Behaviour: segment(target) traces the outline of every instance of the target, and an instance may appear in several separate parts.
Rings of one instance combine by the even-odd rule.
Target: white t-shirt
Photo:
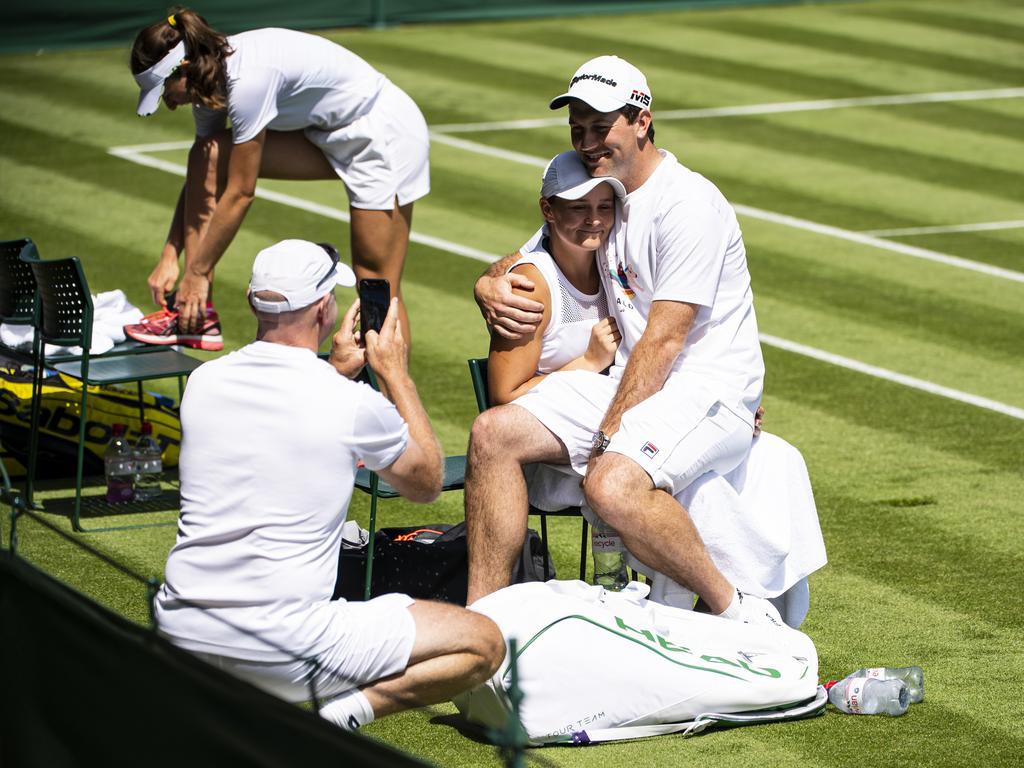
[[[733,209],[712,182],[681,165],[671,153],[659,149],[663,159],[649,179],[622,201],[616,230],[600,252],[608,267],[601,270],[611,309],[622,337],[611,376],[620,377],[630,354],[644,332],[653,302],[662,299],[700,305],[681,355],[676,359],[666,387],[680,385],[713,403],[717,400],[751,423],[762,393],[764,370],[742,235]]]
[[[330,600],[336,579],[338,555],[358,458],[373,470],[389,467],[406,449],[409,430],[393,405],[371,387],[348,380],[308,349],[257,341],[231,354],[204,364],[191,375],[182,403],[181,506],[177,539],[168,558],[164,583],[157,596],[157,624],[176,644],[195,650],[253,660],[282,660],[291,658],[246,633],[254,633],[303,655],[317,654],[328,616],[314,609]],[[237,630],[216,620],[228,620]],[[179,599],[199,606],[187,607]]]
[[[561,271],[545,246],[550,231],[545,223],[519,250],[521,257],[508,271],[522,264],[531,264],[535,266],[548,284],[551,299],[550,318],[542,336],[541,351],[536,374],[547,374],[560,369],[586,352],[593,326],[608,314],[603,287],[595,294],[585,294],[574,287]]]
[[[200,106],[194,107],[197,136],[205,137],[225,127],[225,117],[230,118],[234,144],[249,141],[265,128],[280,131],[297,130],[312,127],[327,130],[345,126],[369,112],[377,96],[388,81],[386,77],[352,52],[324,38],[311,34],[280,28],[264,28],[227,37],[233,52],[225,61],[228,85],[227,113]]]

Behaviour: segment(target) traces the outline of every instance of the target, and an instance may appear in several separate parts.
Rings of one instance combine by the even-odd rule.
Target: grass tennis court
[[[432,195],[417,204],[404,286],[414,333],[412,373],[447,451],[461,454],[476,409],[465,359],[485,354],[487,339],[471,291],[484,262],[517,248],[538,226],[537,193],[543,163],[569,146],[565,115],[545,108],[580,63],[594,55],[616,52],[645,71],[653,93],[657,143],[717,183],[741,214],[766,360],[766,428],[801,448],[810,470],[831,563],[811,580],[812,610],[803,628],[817,641],[822,679],[841,677],[859,666],[921,664],[927,673],[927,698],[901,719],[828,715],[810,721],[583,749],[544,749],[529,755],[546,764],[771,766],[1020,764],[1024,735],[1020,682],[1024,677],[1024,534],[1020,507],[1024,485],[1024,5],[1017,0],[956,2],[902,0],[430,26],[325,33],[367,59],[416,99],[432,128]],[[4,56],[0,62],[0,217],[3,239],[30,235],[44,257],[79,255],[94,291],[122,288],[148,312],[145,279],[158,256],[178,191],[192,120],[182,112],[135,118],[136,88],[127,71],[127,39],[123,49]],[[258,199],[216,274],[217,304],[229,349],[246,343],[255,329],[243,295],[255,251],[288,236],[347,244],[346,200],[338,183],[262,183],[277,199]],[[20,529],[22,553],[86,593],[139,621],[147,620],[142,590],[27,522]],[[454,730],[451,707],[435,707],[375,722],[365,733],[442,765],[496,765],[494,751]],[[141,572],[159,574],[175,533],[170,526],[87,536],[90,542]],[[454,521],[462,518],[461,494],[448,494],[430,509],[385,502],[383,525]],[[555,558],[561,574],[573,574],[579,523],[555,519]],[[365,523],[366,500],[356,496],[351,513]],[[174,513],[154,513],[147,521],[173,521]]]

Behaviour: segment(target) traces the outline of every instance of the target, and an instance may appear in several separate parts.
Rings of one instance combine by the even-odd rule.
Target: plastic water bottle
[[[131,501],[134,496],[133,484],[135,472],[133,449],[125,437],[126,425],[116,422],[112,426],[112,435],[105,452],[105,472],[107,488],[106,501],[111,504],[116,504]]]
[[[135,499],[139,501],[151,500],[161,494],[162,460],[162,449],[152,435],[152,424],[144,421],[141,426],[141,434],[134,448],[135,470],[134,480],[135,484]]]
[[[906,712],[910,704],[907,686],[902,680],[891,680],[854,676],[850,676],[832,685],[828,692],[829,702],[843,712],[850,714],[862,714],[866,715],[881,714],[900,716]]]
[[[598,518],[592,528],[592,549],[594,565],[594,583],[599,585],[610,591],[620,591],[629,583],[625,559],[625,548],[617,532]]]
[[[886,667],[876,668],[862,668],[852,673],[849,677],[861,677],[888,680],[901,680],[907,685],[910,703],[914,704],[923,701],[924,695],[924,673],[922,668],[918,666],[907,666],[909,667],[893,668]]]

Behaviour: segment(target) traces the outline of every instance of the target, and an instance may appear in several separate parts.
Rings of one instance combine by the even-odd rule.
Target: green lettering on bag
[[[678,646],[661,636],[657,634],[657,639],[660,646],[664,649],[670,651],[686,653],[692,653],[689,648]]]
[[[757,675],[769,677],[776,679],[781,677],[781,673],[777,670],[770,668],[756,668],[752,667],[744,661],[740,661],[738,664],[752,673]]]
[[[718,663],[736,667],[746,666],[739,662],[718,656],[702,655],[701,659],[710,663]]]
[[[629,626],[620,617],[616,616],[615,618],[617,626],[621,629],[637,633],[645,637],[649,642],[653,643],[655,640],[654,634],[647,630],[636,629]]]

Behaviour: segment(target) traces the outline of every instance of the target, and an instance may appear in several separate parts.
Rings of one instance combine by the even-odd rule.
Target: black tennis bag
[[[375,535],[371,598],[388,593],[405,593],[415,598],[438,600],[465,605],[467,592],[468,562],[465,522],[454,525],[445,524],[381,529]],[[334,595],[334,599],[363,600],[366,559],[366,546],[356,549],[342,549]],[[529,529],[519,558],[513,570],[512,583],[553,579],[556,575],[553,563],[548,557],[548,573],[543,572],[544,553],[542,540],[535,530]]]

